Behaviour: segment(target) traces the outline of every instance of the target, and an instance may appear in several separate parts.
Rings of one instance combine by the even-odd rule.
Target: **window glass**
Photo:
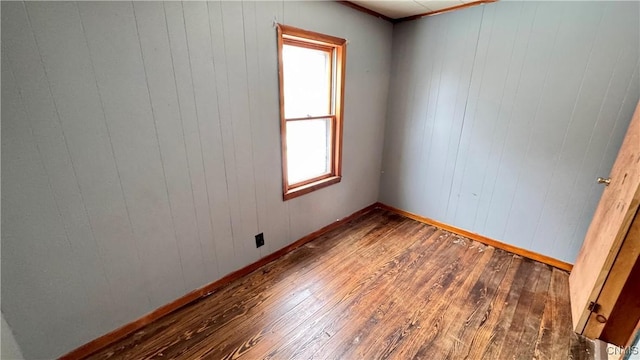
[[[330,52],[284,44],[282,53],[283,63],[285,106],[285,115],[286,119],[304,117],[329,115],[331,90],[330,77]]]
[[[315,178],[330,172],[330,162],[331,156],[330,152],[331,134],[331,119],[316,119],[312,120],[287,121],[287,133],[288,161],[288,180],[290,184],[295,184],[305,180]]]

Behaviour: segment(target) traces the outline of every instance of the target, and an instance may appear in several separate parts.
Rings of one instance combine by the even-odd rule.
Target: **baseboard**
[[[227,275],[222,278],[189,293],[169,303],[138,319],[73,350],[60,358],[64,360],[84,358],[104,348],[137,331],[143,327],[213,292],[217,289],[252,272],[261,267],[279,258],[301,246],[349,221],[357,218],[376,208],[384,209],[401,215],[451,232],[488,245],[493,246],[530,259],[535,260],[566,271],[571,271],[572,265],[568,263],[537,253],[514,246],[462,229],[381,203],[377,202],[305,236],[285,247],[245,267]]]
[[[161,318],[199,299],[208,295],[217,289],[252,272],[261,267],[281,257],[297,248],[351,220],[355,219],[378,207],[378,203],[374,203],[320,229],[305,236],[291,244],[241,269],[227,275],[222,278],[189,293],[169,303],[138,319],[73,350],[59,359],[66,360],[84,358],[104,348],[137,331],[148,324]]]
[[[376,205],[379,208],[384,209],[427,224],[437,227],[482,243],[488,245],[552,266],[565,271],[571,271],[573,266],[572,264],[541,254],[495,240],[482,235],[447,224],[428,218],[406,211],[378,202]]]

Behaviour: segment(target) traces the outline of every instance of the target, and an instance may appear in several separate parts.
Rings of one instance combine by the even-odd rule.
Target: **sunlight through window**
[[[345,40],[290,27],[279,24],[278,28],[281,119],[283,166],[283,187],[285,200],[339,182],[341,178],[341,156],[344,73],[346,49]]]

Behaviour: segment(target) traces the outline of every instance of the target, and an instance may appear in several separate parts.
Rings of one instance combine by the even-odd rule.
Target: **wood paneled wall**
[[[21,360],[24,359],[21,352],[20,348],[15,340],[13,333],[11,329],[5,320],[3,314],[1,315],[0,348],[0,358],[7,359]]]
[[[27,358],[53,358],[141,316],[198,287],[211,282],[377,200],[391,56],[392,25],[336,3],[275,1],[271,2],[2,2],[2,310]],[[281,183],[276,37],[273,21],[349,39],[345,106],[344,177],[342,183],[283,203]],[[267,245],[256,250],[253,235],[264,232]]]
[[[639,97],[640,8],[638,2],[511,2],[505,1],[398,24],[394,28],[394,49],[380,199],[384,203],[564,261],[574,262],[602,190],[595,182],[595,177],[608,175]]]

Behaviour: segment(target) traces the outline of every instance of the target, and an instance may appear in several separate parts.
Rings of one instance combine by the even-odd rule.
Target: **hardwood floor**
[[[408,359],[568,359],[573,336],[571,328],[567,272],[449,233],[387,211],[377,209],[340,227],[200,300],[165,317],[90,357],[94,359],[122,358],[127,359],[159,358],[254,359]]]

